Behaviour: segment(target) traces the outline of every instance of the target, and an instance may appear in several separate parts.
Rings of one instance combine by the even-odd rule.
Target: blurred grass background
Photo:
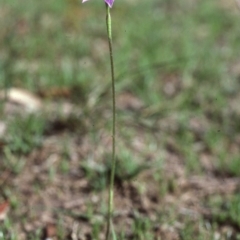
[[[192,131],[185,131],[189,126],[190,118],[199,117],[205,118],[209,129],[203,137],[209,147],[220,159],[226,153],[227,141],[238,137],[240,128],[238,100],[239,96],[239,33],[238,28],[239,14],[234,4],[215,1],[184,1],[177,3],[170,1],[163,1],[139,2],[131,1],[120,3],[116,2],[116,7],[112,10],[113,18],[114,51],[117,76],[117,93],[129,92],[141,100],[145,105],[144,117],[153,121],[173,115],[177,122],[181,125],[182,131],[174,136],[180,145],[186,158],[194,157],[194,151],[189,154],[189,150],[193,149],[194,137]],[[19,2],[11,1],[1,3],[1,25],[0,29],[1,43],[1,88],[12,86],[26,88],[36,93],[43,92],[52,87],[66,87],[76,90],[71,92],[71,97],[82,109],[90,104],[92,109],[109,104],[110,92],[109,60],[105,26],[105,12],[101,2],[87,3],[83,6],[76,0],[44,1],[38,3],[30,1],[23,1]],[[218,146],[222,144],[223,148]]]
[[[124,168],[126,178],[138,173],[139,168],[130,164],[128,160],[136,158],[144,162],[143,152],[147,154],[153,153],[156,161],[165,162],[161,152],[174,152],[181,160],[187,174],[211,175],[225,177],[240,177],[240,110],[239,106],[240,96],[240,33],[239,28],[240,14],[233,1],[203,0],[199,1],[185,0],[177,2],[172,0],[150,1],[117,1],[112,10],[114,53],[117,82],[117,94],[119,98],[134,97],[141,106],[129,110],[122,106],[118,107],[119,159],[126,159]],[[99,143],[98,132],[105,128],[110,129],[111,120],[111,99],[109,56],[105,25],[105,10],[102,1],[90,1],[83,5],[77,0],[49,0],[35,1],[31,0],[9,1],[0,0],[0,89],[15,87],[26,89],[40,96],[47,102],[53,100],[60,103],[66,101],[66,97],[56,97],[50,89],[63,89],[67,91],[67,101],[76,104],[84,113],[84,117],[67,119],[64,126],[75,136],[79,134],[90,135],[94,141],[93,148]],[[9,170],[13,167],[8,158],[26,157],[34,149],[42,145],[44,139],[50,130],[44,115],[40,118],[35,116],[21,119],[11,119],[1,111],[1,121],[8,121],[8,134],[2,137],[7,144],[2,151],[2,167]],[[137,137],[144,138],[145,147],[138,155],[127,146]],[[107,181],[104,177],[108,170],[98,170],[97,177],[92,184],[98,189],[103,189]],[[195,231],[187,227],[181,232],[182,239],[192,239]],[[88,178],[93,180],[95,175],[84,165]],[[135,239],[146,239],[145,233],[139,233]],[[88,119],[90,124],[82,125],[83,119]],[[64,163],[62,167],[67,172],[70,167]],[[21,173],[21,166],[17,165],[16,174]],[[142,232],[142,224],[148,226],[145,221],[138,226]],[[203,161],[207,155],[207,162]],[[79,126],[75,121],[80,121]],[[239,220],[236,220],[239,228]],[[70,126],[74,125],[72,131]],[[132,171],[126,173],[127,169]]]

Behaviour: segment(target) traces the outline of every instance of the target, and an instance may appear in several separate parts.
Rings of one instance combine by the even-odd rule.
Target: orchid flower
[[[111,8],[112,8],[114,1],[115,0],[104,0],[107,5]],[[83,3],[87,1],[89,0],[82,0],[82,4]]]

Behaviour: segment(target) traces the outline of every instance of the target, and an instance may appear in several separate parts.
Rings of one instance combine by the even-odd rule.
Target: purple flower
[[[104,0],[106,4],[109,4],[107,5],[111,8],[113,6],[114,0]],[[82,0],[82,4],[83,3],[89,0]]]

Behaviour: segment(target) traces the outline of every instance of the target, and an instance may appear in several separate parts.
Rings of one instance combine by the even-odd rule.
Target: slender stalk
[[[115,145],[116,137],[116,109],[115,90],[115,86],[114,65],[113,55],[112,42],[112,36],[111,21],[110,8],[106,3],[106,18],[107,30],[109,47],[110,59],[111,72],[112,86],[112,154],[111,169],[110,180],[108,198],[108,208],[107,225],[107,229],[106,233],[105,240],[109,240],[110,238],[110,229],[114,230],[113,229],[112,217],[113,213],[114,206],[113,202],[114,194],[114,181],[116,165],[116,158],[115,154],[116,144]]]

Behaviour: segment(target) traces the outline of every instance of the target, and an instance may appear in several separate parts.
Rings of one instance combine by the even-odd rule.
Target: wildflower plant
[[[106,233],[105,240],[109,240],[110,238],[110,231],[111,231],[113,238],[116,239],[112,221],[112,217],[114,208],[113,200],[114,196],[114,181],[116,166],[116,143],[115,145],[116,139],[116,110],[115,89],[115,83],[114,64],[113,57],[112,38],[111,17],[110,10],[113,6],[114,2],[114,0],[104,0],[104,1],[106,5],[106,23],[108,39],[109,48],[110,60],[111,78],[112,82],[112,152],[111,169],[110,180],[108,198],[108,207],[107,224],[107,228]],[[89,0],[82,0],[82,4],[83,3]]]

